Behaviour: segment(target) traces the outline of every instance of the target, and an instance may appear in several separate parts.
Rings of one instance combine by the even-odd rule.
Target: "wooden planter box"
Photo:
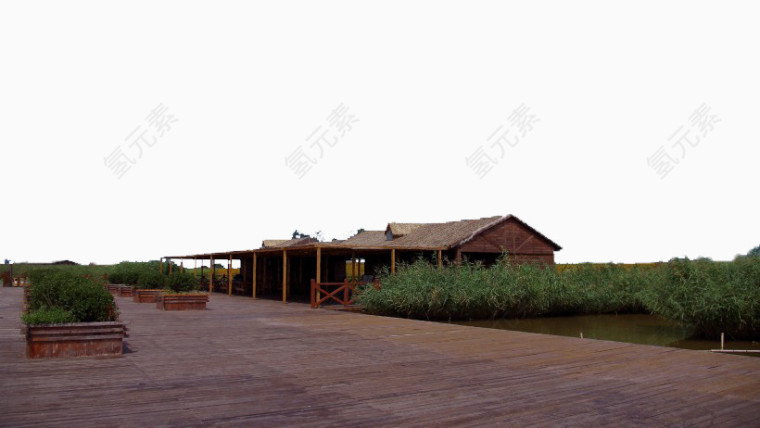
[[[156,297],[156,308],[163,310],[204,310],[209,299],[208,294],[163,294]]]
[[[46,358],[96,356],[114,356],[122,354],[122,344],[126,330],[124,324],[120,322],[95,322],[91,323],[82,323],[25,325],[25,331],[27,344],[26,349],[27,358]]]
[[[111,293],[115,295],[118,295],[120,290],[121,284],[106,284],[106,289]]]
[[[133,293],[134,287],[125,285],[121,285],[119,288],[119,296],[124,297],[132,297]]]
[[[158,296],[163,294],[163,290],[159,289],[135,289],[132,294],[134,302],[139,303],[155,303]]]

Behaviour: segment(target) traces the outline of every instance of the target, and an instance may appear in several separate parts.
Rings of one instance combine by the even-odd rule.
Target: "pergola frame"
[[[315,242],[290,247],[266,248],[250,250],[218,252],[181,256],[167,256],[160,259],[162,267],[164,261],[181,260],[193,260],[195,265],[198,261],[210,260],[211,278],[209,282],[209,293],[213,291],[213,280],[215,272],[214,260],[224,259],[228,260],[228,294],[232,295],[232,288],[231,265],[233,260],[241,260],[241,274],[245,265],[244,260],[252,260],[253,269],[250,276],[252,289],[252,299],[256,298],[257,290],[260,290],[258,273],[259,267],[265,258],[282,260],[282,302],[287,304],[289,293],[289,270],[292,265],[290,261],[292,257],[313,257],[315,261],[316,281],[320,284],[327,276],[328,270],[324,263],[324,258],[333,256],[350,257],[352,261],[352,272],[356,272],[355,262],[357,258],[386,253],[389,261],[391,274],[395,274],[398,256],[399,252],[435,252],[437,257],[437,264],[439,268],[443,266],[443,252],[450,249],[442,247],[397,248],[386,246],[354,246]]]

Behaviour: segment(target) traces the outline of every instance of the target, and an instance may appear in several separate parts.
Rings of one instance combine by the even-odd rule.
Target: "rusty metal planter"
[[[157,296],[156,307],[162,310],[205,310],[209,298],[208,294],[165,294]]]
[[[123,322],[92,322],[86,323],[24,325],[27,344],[26,351],[27,358],[55,358],[97,356],[116,356],[122,354],[122,345],[126,330]]]
[[[163,294],[163,290],[159,289],[135,289],[132,294],[134,302],[139,303],[155,303],[159,295]]]

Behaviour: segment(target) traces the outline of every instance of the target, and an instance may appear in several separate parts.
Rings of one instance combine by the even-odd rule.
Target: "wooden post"
[[[311,279],[310,282],[310,300],[311,308],[316,308],[316,304],[315,293],[316,283],[315,279]]]
[[[228,261],[228,271],[227,275],[228,279],[228,295],[231,296],[232,292],[232,277],[231,272],[232,256],[230,253]]]
[[[163,276],[163,258],[160,258],[159,267],[159,274],[160,272]]]
[[[254,299],[256,298],[256,294],[257,268],[257,255],[254,251],[253,256],[253,267],[252,288],[252,298]]]
[[[183,263],[185,262],[181,261],[180,270],[181,273],[184,273],[184,265]]]
[[[172,273],[173,268],[173,264],[171,260],[172,259],[167,259],[168,266],[169,270],[169,275],[173,274]]]
[[[197,257],[194,257],[194,269],[193,267],[194,278],[197,278]]]
[[[438,268],[441,269],[442,267],[442,250],[438,250],[437,253]]]
[[[395,275],[395,270],[396,258],[395,249],[391,249],[391,274],[394,275]]]
[[[297,258],[296,256],[293,261],[292,259],[288,264],[287,262],[286,276],[287,280],[286,283],[287,289],[287,293],[290,294],[290,286],[292,282],[291,279],[291,274],[292,266]]]
[[[355,253],[356,252],[352,251],[351,258],[351,280],[352,282],[356,282],[356,258]]]
[[[287,250],[283,250],[283,269],[282,294],[283,303],[287,303]]]
[[[317,285],[322,282],[321,279],[321,248],[317,246],[316,261],[316,281]],[[321,293],[317,290],[316,297],[316,301],[319,301],[321,298]]]
[[[210,261],[210,269],[209,290],[209,295],[212,293],[213,289],[214,282],[215,276],[215,271],[214,258],[215,257],[211,256]]]
[[[460,248],[457,248],[456,252],[455,261],[456,264],[461,264],[462,258],[462,253]]]

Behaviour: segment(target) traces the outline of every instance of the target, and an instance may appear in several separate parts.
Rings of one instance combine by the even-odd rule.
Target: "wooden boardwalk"
[[[0,293],[0,426],[519,426],[760,426],[760,358],[504,331],[312,309],[305,305],[213,295],[206,311],[168,312],[117,297],[124,321],[129,325],[128,352],[117,358],[50,360],[25,360],[20,327],[21,289],[1,288]]]

